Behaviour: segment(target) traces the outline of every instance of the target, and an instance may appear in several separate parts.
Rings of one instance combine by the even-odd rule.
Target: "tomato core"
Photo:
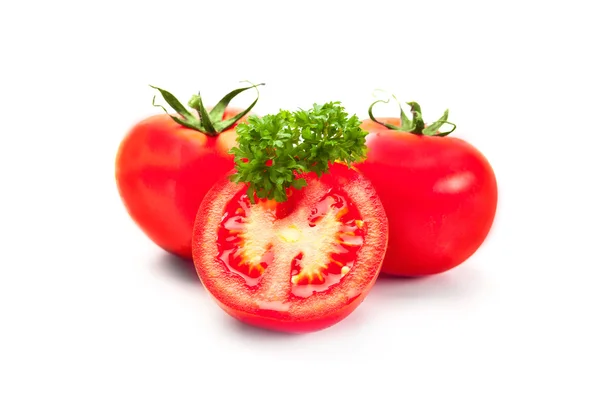
[[[364,243],[366,228],[359,211],[342,188],[332,188],[320,198],[308,212],[303,212],[297,206],[299,198],[303,195],[301,191],[292,191],[288,200],[283,203],[261,200],[252,205],[244,190],[237,193],[227,204],[218,231],[218,260],[224,264],[228,270],[244,278],[246,285],[250,288],[256,287],[267,268],[289,268],[289,279],[291,283],[291,296],[306,298],[318,292],[322,292],[339,283],[353,267],[359,251]],[[275,265],[275,254],[289,261]]]

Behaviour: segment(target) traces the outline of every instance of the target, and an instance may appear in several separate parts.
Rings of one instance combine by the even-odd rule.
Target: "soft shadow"
[[[461,298],[473,296],[482,288],[483,280],[482,272],[477,267],[468,264],[460,266],[440,274],[421,277],[399,277],[381,274],[368,297],[384,299],[394,298],[401,299],[442,299]]]
[[[157,260],[157,265],[160,272],[169,277],[187,284],[193,284],[202,287],[202,285],[196,271],[192,260],[185,259],[168,253],[162,253]]]
[[[262,341],[268,341],[279,340],[283,341],[296,340],[300,339],[311,333],[304,334],[300,333],[289,333],[270,330],[245,323],[238,320],[230,316],[227,316],[227,323],[233,333],[246,339]]]

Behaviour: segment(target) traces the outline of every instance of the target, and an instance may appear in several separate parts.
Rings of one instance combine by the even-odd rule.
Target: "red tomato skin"
[[[266,310],[262,313],[248,313],[238,309],[234,309],[228,306],[211,294],[214,301],[228,314],[239,321],[258,328],[290,334],[300,334],[314,332],[328,328],[343,320],[347,317],[362,303],[377,279],[373,279],[364,287],[364,291],[352,299],[343,307],[337,309],[325,318],[319,318],[299,320],[288,319],[285,313],[280,313],[270,310]]]
[[[496,212],[498,197],[496,177],[490,163],[476,148],[465,141],[454,137],[429,137],[391,130],[367,119],[362,126],[368,132],[367,139],[368,153],[366,161],[355,166],[371,180],[384,206],[389,222],[389,244],[382,268],[382,274],[411,277],[442,273],[463,263],[483,244],[491,229]],[[398,118],[383,118],[382,121],[399,126],[400,122]]]
[[[371,183],[361,174],[350,171],[347,167],[336,164],[331,169],[330,174],[335,175],[346,176],[358,182],[354,193],[362,202],[362,215],[370,221],[369,232],[365,238],[365,246],[356,262],[360,266],[357,271],[347,274],[354,280],[346,282],[331,290],[314,294],[306,299],[291,301],[291,311],[278,311],[271,309],[258,309],[253,303],[253,296],[246,293],[238,278],[224,273],[224,268],[215,261],[216,243],[212,238],[217,235],[203,227],[214,226],[221,220],[225,205],[240,189],[240,185],[232,183],[226,178],[219,180],[206,195],[199,208],[194,231],[193,246],[194,262],[197,273],[202,283],[216,303],[230,316],[242,322],[256,327],[285,333],[298,334],[312,332],[328,328],[346,318],[362,303],[372,288],[379,274],[388,241],[388,223],[384,209]],[[295,313],[299,308],[305,308],[301,315]]]
[[[130,216],[139,227],[154,243],[166,251],[186,259],[191,259],[191,238],[196,214],[203,197],[213,184],[233,167],[233,156],[227,152],[235,143],[235,126],[213,137],[178,124],[168,114],[160,114],[144,119],[131,128],[119,146],[115,164],[115,177],[119,194],[126,209]],[[223,118],[228,118],[240,111],[236,109],[228,109]]]

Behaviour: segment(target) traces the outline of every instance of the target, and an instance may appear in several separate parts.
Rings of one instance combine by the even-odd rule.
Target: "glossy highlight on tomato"
[[[344,165],[334,164],[329,172],[318,179],[314,173],[305,175],[309,185],[299,190],[291,189],[287,201],[279,203],[272,200],[260,200],[255,203],[250,202],[244,184],[235,184],[225,179],[216,184],[203,200],[197,216],[193,240],[193,255],[196,268],[201,281],[217,302],[228,314],[244,322],[268,329],[290,332],[308,332],[326,328],[344,319],[362,302],[378,276],[387,244],[387,221],[383,207],[370,182],[358,172]]]

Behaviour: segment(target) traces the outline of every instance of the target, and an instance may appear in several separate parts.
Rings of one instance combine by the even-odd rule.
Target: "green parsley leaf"
[[[311,109],[294,111],[282,110],[278,113],[260,117],[253,115],[249,117],[247,122],[237,125],[237,146],[231,149],[236,167],[236,172],[230,176],[230,180],[237,183],[247,183],[249,200],[254,201],[254,195],[259,198],[274,199],[279,203],[287,200],[286,188],[300,189],[308,184],[300,175],[307,172],[314,172],[319,177],[328,172],[331,162],[342,162],[348,165],[365,159],[367,151],[365,140],[367,133],[360,126],[362,121],[355,115],[349,116],[340,102],[329,102],[321,105],[315,103]]]

